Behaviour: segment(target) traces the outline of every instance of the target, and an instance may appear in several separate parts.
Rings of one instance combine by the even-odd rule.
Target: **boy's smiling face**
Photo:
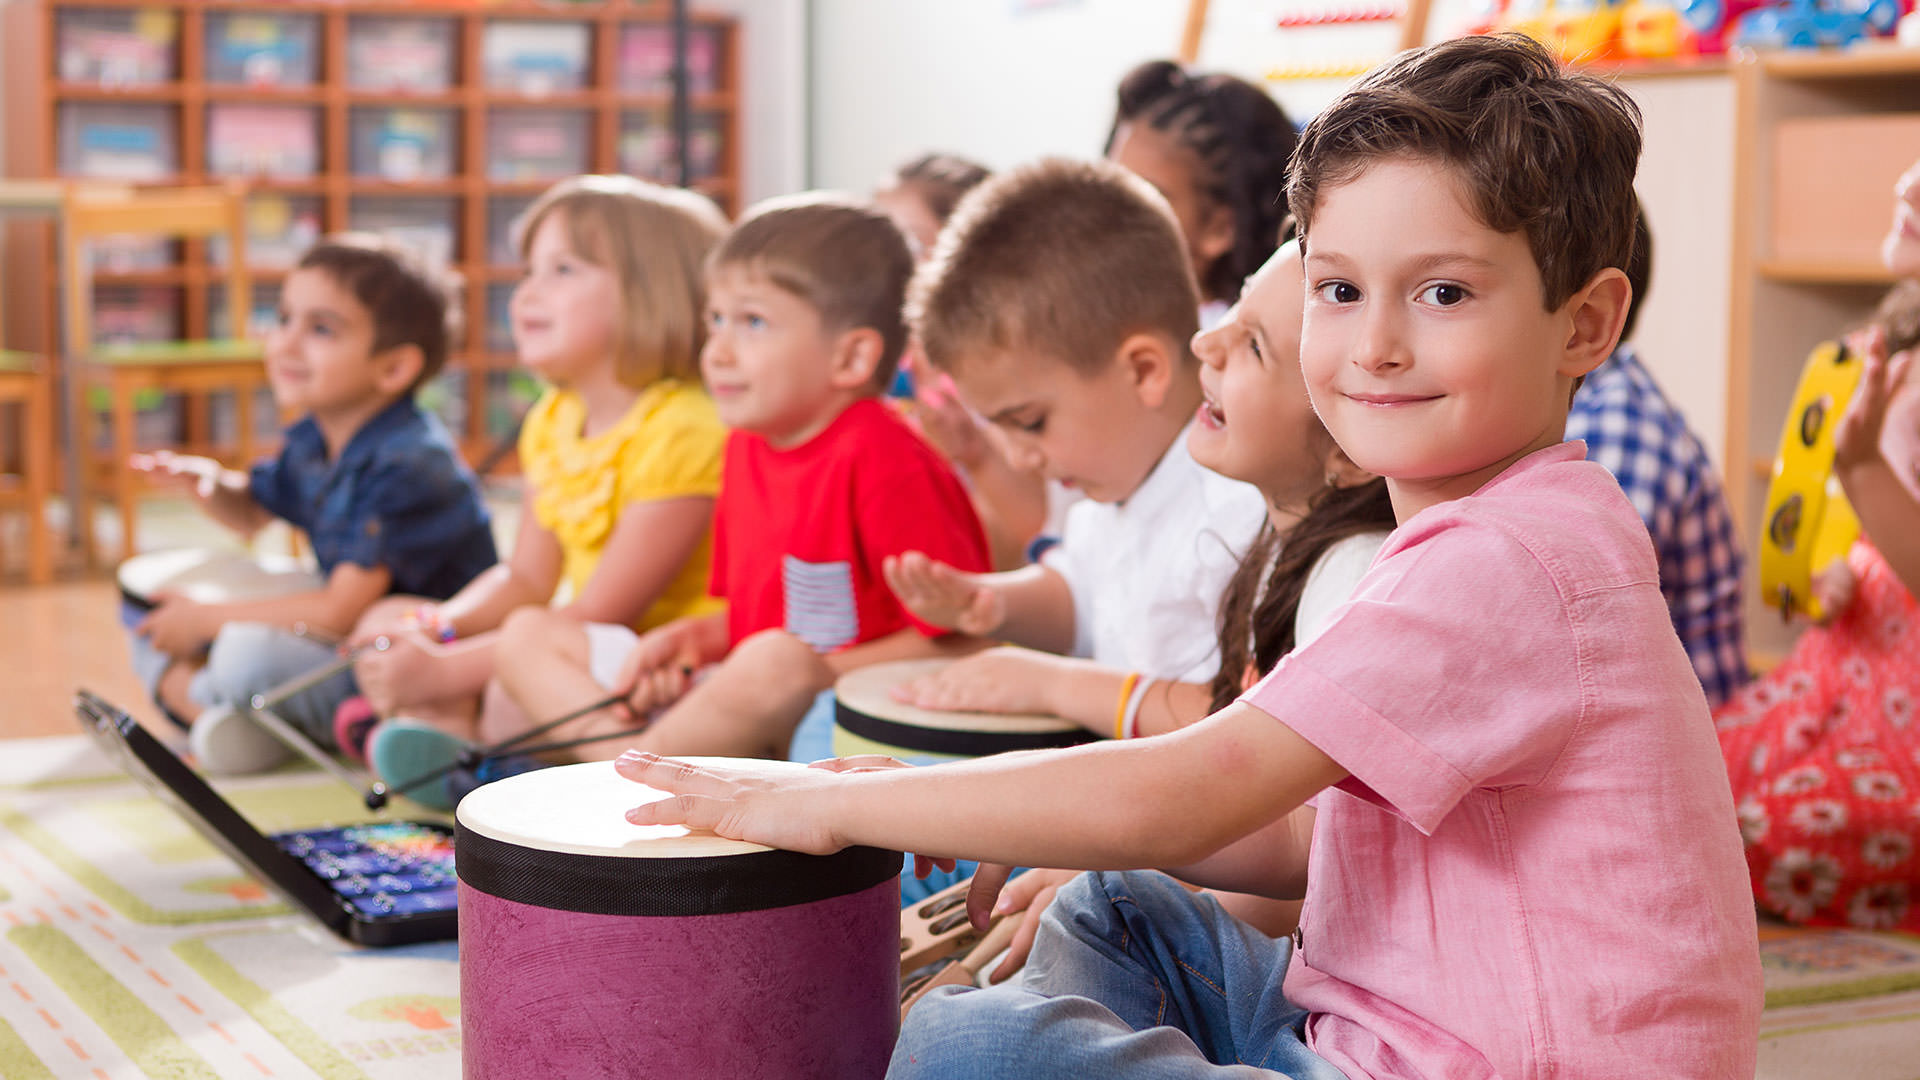
[[[707,314],[709,336],[701,354],[701,370],[721,421],[727,426],[760,434],[777,448],[797,446],[825,429],[839,411],[840,397],[836,387],[836,354],[841,345],[824,325],[818,309],[750,267],[722,265],[709,274]]]
[[[265,347],[266,373],[277,404],[284,409],[317,414],[324,420],[333,414],[359,410],[381,397],[379,366],[373,354],[375,332],[371,315],[355,296],[322,269],[296,269],[287,276],[281,293],[277,326],[268,334]]]
[[[1541,275],[1524,232],[1501,233],[1483,224],[1464,200],[1459,181],[1444,163],[1388,157],[1365,165],[1354,179],[1322,191],[1306,246],[1307,295],[1301,352],[1303,369],[1316,411],[1349,457],[1360,467],[1387,477],[1400,521],[1430,505],[1469,494],[1517,460],[1562,440],[1574,379],[1598,365],[1611,350],[1624,314],[1624,274],[1604,269],[1556,310],[1546,310]]]

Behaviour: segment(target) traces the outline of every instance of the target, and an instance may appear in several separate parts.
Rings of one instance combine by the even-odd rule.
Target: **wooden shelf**
[[[1760,68],[1769,78],[1793,80],[1849,79],[1878,76],[1920,76],[1920,49],[1873,41],[1845,50],[1784,50],[1755,53]]]
[[[1757,274],[1765,280],[1785,284],[1811,284],[1856,285],[1889,287],[1897,280],[1885,267],[1878,264],[1859,264],[1839,262],[1811,262],[1770,259],[1756,263]]]
[[[422,223],[448,234],[471,346],[449,359],[448,373],[473,373],[454,408],[464,416],[461,445],[490,450],[496,441],[486,424],[501,422],[501,405],[485,375],[514,369],[514,357],[485,348],[491,308],[521,271],[491,262],[500,203],[537,196],[551,180],[499,182],[489,178],[489,140],[506,134],[493,120],[543,110],[574,113],[586,172],[623,172],[623,132],[633,114],[670,112],[669,94],[622,90],[623,36],[629,27],[666,25],[672,14],[666,1],[612,0],[561,3],[536,0],[0,0],[0,20],[21,58],[6,73],[10,174],[25,178],[55,177],[63,133],[61,106],[76,103],[167,107],[171,132],[161,143],[177,174],[151,183],[196,184],[223,179],[208,172],[209,106],[245,104],[296,106],[317,114],[318,174],[309,177],[248,179],[256,193],[297,197],[302,223],[326,233],[373,222],[364,203],[376,199],[453,202],[445,223]],[[123,86],[59,81],[56,36],[59,12],[86,11],[160,11],[174,17],[176,79],[160,84]],[[294,86],[257,86],[207,82],[214,14],[301,16],[311,28],[315,84]],[[583,89],[528,95],[486,85],[486,28],[516,19],[578,24],[590,30]],[[451,25],[450,85],[427,93],[348,83],[351,41],[369,18],[439,18]],[[715,174],[691,184],[733,214],[740,210],[740,36],[733,16],[701,12],[690,16],[696,33],[712,36],[714,91],[692,95],[689,104],[703,132],[719,132],[718,161],[700,164]],[[382,109],[436,109],[451,120],[451,175],[412,183],[349,172],[369,151],[354,121],[367,111]],[[181,296],[178,323],[183,338],[207,337],[211,295],[225,279],[225,269],[210,264],[204,243],[182,246],[176,267],[100,276],[105,284],[166,285]],[[42,242],[31,250],[50,270],[33,281],[10,278],[16,289],[34,291],[20,306],[57,311],[50,255]],[[51,324],[39,324],[20,344],[44,351]],[[445,136],[422,132],[429,167]],[[256,286],[283,281],[286,271],[254,271]],[[656,173],[673,167],[671,161],[636,164]]]

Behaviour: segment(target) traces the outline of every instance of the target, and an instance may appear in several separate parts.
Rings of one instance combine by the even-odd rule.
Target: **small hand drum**
[[[1833,473],[1834,433],[1864,369],[1860,358],[1840,342],[1827,342],[1817,346],[1807,360],[1782,432],[1770,482],[1760,540],[1759,577],[1763,596],[1787,618],[1798,611],[1816,619],[1825,616],[1811,590],[1813,575],[1836,559],[1843,558],[1860,532],[1860,525]]]
[[[184,549],[139,554],[123,561],[115,573],[122,599],[121,618],[128,629],[140,622],[155,605],[154,598],[164,592],[177,593],[200,603],[218,603],[291,594],[318,588],[322,580],[296,560],[285,557],[256,557],[241,550]]]

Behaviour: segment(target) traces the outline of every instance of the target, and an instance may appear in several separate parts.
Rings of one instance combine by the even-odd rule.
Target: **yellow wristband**
[[[1116,707],[1113,739],[1118,740],[1125,738],[1125,727],[1127,707],[1140,676],[1138,672],[1129,672],[1124,679]]]

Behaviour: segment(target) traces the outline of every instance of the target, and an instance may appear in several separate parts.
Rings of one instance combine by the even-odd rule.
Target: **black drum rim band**
[[[775,849],[734,855],[675,858],[635,858],[552,851],[504,841],[483,834],[455,820],[455,870],[462,883],[498,899],[550,909],[598,915],[675,917],[747,913],[816,902],[854,894],[898,876],[903,855],[885,849],[857,846],[824,857]]]
[[[119,589],[123,605],[142,611],[151,611],[155,605],[152,600],[135,594],[122,585]]]
[[[921,753],[974,757],[1009,751],[1064,748],[1092,741],[1096,737],[1090,732],[1077,726],[1060,730],[1031,732],[996,731],[988,732],[934,728],[900,723],[873,716],[850,707],[836,698],[835,711],[837,725],[851,734],[873,742]]]

